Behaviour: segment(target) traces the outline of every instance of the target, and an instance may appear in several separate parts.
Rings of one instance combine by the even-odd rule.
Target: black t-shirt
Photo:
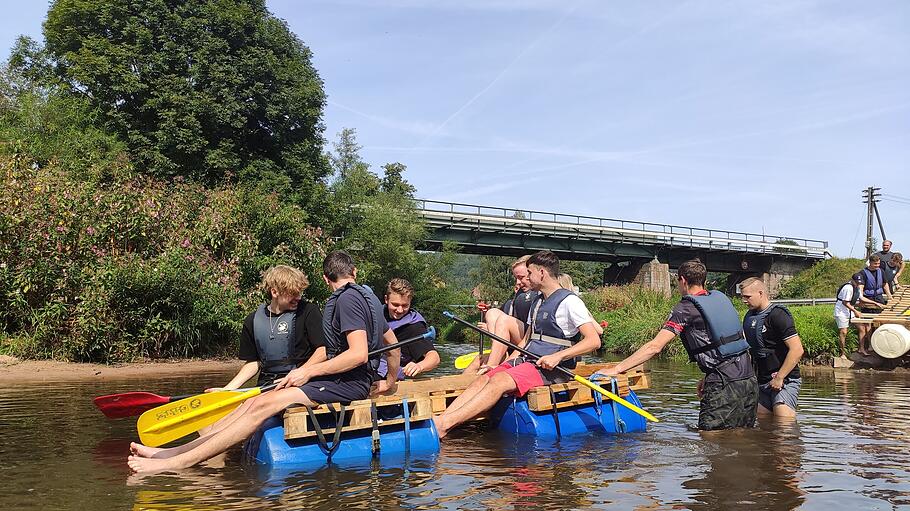
[[[367,335],[368,342],[373,330],[369,305],[364,297],[354,289],[348,289],[340,294],[336,299],[334,316],[330,319],[331,328],[336,338],[341,341],[342,352],[349,348],[346,335],[350,332],[363,329]],[[363,377],[368,380],[372,380],[372,374],[367,365],[363,364],[351,370],[346,374],[356,374],[358,378]],[[389,328],[384,316],[380,311],[379,319],[381,332],[385,333]],[[380,345],[384,345],[382,339],[376,340]],[[368,345],[368,349],[374,348]]]
[[[400,348],[402,358],[414,362],[419,362],[423,360],[427,353],[435,349],[432,341],[428,339],[422,339],[408,344]],[[427,325],[422,322],[418,322],[400,326],[394,330],[396,338],[399,342],[424,334],[428,331]],[[391,319],[387,314],[386,316],[387,321]]]
[[[780,307],[775,307],[764,320],[762,341],[766,348],[772,351],[766,358],[754,357],[757,376],[760,383],[766,383],[771,380],[772,373],[777,372],[789,352],[785,340],[797,335],[795,325],[791,315]],[[801,376],[798,365],[789,373],[789,378],[798,378]]]
[[[680,336],[688,345],[700,346],[709,342],[710,335],[703,317],[694,304],[687,300],[681,300],[673,309],[663,328]],[[699,365],[700,369],[706,374],[705,382],[712,382],[725,380],[734,381],[750,377],[754,373],[750,359],[746,353],[732,359],[721,367],[724,377],[722,378],[717,372]]]
[[[299,302],[295,317],[294,334],[295,338],[294,361],[299,366],[308,360],[318,347],[326,345],[322,325],[322,315],[318,307],[308,302]],[[260,360],[253,333],[255,311],[245,319],[241,333],[239,349],[239,359],[248,362]],[[266,308],[267,314],[272,315]]]

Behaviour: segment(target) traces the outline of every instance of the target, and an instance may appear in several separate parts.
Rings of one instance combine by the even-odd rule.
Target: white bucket
[[[877,328],[873,333],[871,337],[871,345],[876,353],[885,358],[897,358],[910,351],[910,331],[903,326],[894,324],[886,324]]]

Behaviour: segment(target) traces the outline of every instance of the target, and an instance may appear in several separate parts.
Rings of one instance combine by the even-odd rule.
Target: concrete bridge
[[[465,253],[492,255],[517,256],[544,249],[553,251],[564,259],[594,261],[611,263],[605,272],[604,284],[623,284],[637,281],[657,289],[665,289],[669,280],[669,269],[697,256],[710,271],[729,273],[728,290],[735,288],[735,284],[750,276],[761,276],[775,295],[781,283],[796,273],[829,256],[827,241],[781,236],[545,212],[483,206],[427,200],[417,200],[419,212],[428,225],[428,234],[425,244],[428,249],[436,250],[446,241],[456,242]]]

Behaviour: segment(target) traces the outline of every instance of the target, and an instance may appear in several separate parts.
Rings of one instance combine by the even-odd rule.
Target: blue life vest
[[[537,355],[543,356],[556,353],[571,346],[578,341],[577,336],[568,338],[556,322],[556,312],[562,301],[575,293],[561,287],[544,299],[543,294],[539,293],[535,300],[532,314],[531,333],[526,349]],[[562,361],[559,365],[571,369],[576,368],[576,359],[572,359]]]
[[[744,337],[738,313],[729,298],[724,294],[718,291],[711,291],[705,295],[686,295],[682,299],[693,303],[702,316],[706,324],[710,338],[707,343],[700,346],[691,346],[683,336],[683,343],[691,361],[698,362],[706,368],[713,369],[726,360],[731,359],[748,351],[749,345]]]
[[[507,314],[515,318],[524,323],[528,321],[532,307],[542,294],[538,291],[518,291],[503,307],[503,311]]]
[[[383,339],[384,332],[382,326],[383,305],[369,288],[353,283],[349,283],[333,292],[326,303],[323,318],[323,328],[325,340],[327,358],[331,359],[344,351],[348,348],[347,340],[336,336],[332,327],[333,320],[337,312],[335,308],[337,300],[344,292],[357,292],[363,297],[368,305],[369,323],[370,330],[367,331],[368,351],[374,351],[384,346]],[[375,378],[381,356],[380,354],[370,358],[367,365]]]
[[[388,321],[389,326],[395,333],[398,336],[397,330],[404,326],[419,323],[423,323],[425,330],[427,327],[427,323],[420,313],[412,308],[406,315],[399,319]],[[398,377],[399,380],[403,380],[407,377],[402,369],[413,360],[402,348],[401,353]],[[387,374],[387,362],[384,356],[380,361],[377,372],[383,379]],[[406,339],[397,338],[399,342]]]
[[[273,315],[267,309],[267,305],[263,304],[256,310],[253,320],[253,335],[259,360],[260,373],[269,373],[269,377],[273,379],[277,376],[282,376],[297,367],[298,361],[293,358],[295,354],[295,331],[297,310],[286,311],[279,315]]]
[[[873,298],[884,294],[883,283],[884,280],[881,268],[877,269],[875,275],[867,268],[863,268],[864,278],[864,288],[863,295],[869,298]]]

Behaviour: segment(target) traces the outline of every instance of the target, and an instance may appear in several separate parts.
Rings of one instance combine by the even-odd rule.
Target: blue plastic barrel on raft
[[[432,420],[421,420],[387,427],[379,426],[379,449],[374,451],[372,429],[362,429],[342,433],[338,446],[332,453],[331,461],[358,460],[369,460],[374,457],[400,457],[408,454],[435,453],[439,451],[439,438]],[[284,422],[282,416],[278,415],[266,421],[248,441],[245,446],[246,455],[258,463],[270,466],[301,466],[323,465],[329,462],[328,456],[320,446],[318,438],[314,436],[305,438],[286,440],[284,433]],[[333,434],[326,434],[326,440],[331,444]]]
[[[512,397],[504,397],[490,413],[491,421],[499,430],[510,433],[556,439],[563,436],[597,432],[615,434],[646,431],[646,419],[631,410],[595,393],[593,403],[567,408],[559,408],[555,415],[552,410],[538,411],[531,411],[526,400]],[[641,408],[641,402],[632,390],[628,395],[623,398]],[[567,392],[555,392],[556,401],[566,400]]]

